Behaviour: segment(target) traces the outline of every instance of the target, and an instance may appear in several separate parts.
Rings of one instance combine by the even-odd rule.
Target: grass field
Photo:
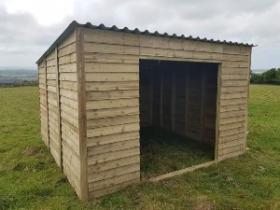
[[[211,209],[276,209],[280,209],[280,102],[280,86],[270,86],[261,85],[257,86],[251,86],[249,110],[249,125],[250,133],[248,139],[248,150],[246,154],[240,157],[224,161],[217,165],[155,184],[147,183],[139,184],[87,204],[81,204],[65,178],[58,168],[40,139],[40,126],[38,109],[38,91],[36,87],[6,88],[0,88],[0,209],[192,209],[196,210]]]

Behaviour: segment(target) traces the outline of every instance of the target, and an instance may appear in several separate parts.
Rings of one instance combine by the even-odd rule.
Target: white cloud
[[[74,8],[73,9],[74,4],[74,0],[4,0],[4,5],[8,13],[13,14],[21,14],[28,13],[32,15],[38,22],[39,23],[45,25],[49,25],[54,24],[60,22],[67,16],[68,16],[72,15]]]
[[[1,0],[0,5],[0,22],[1,26],[0,41],[0,66],[4,64],[7,65],[13,60],[12,55],[18,55],[17,61],[18,65],[32,65],[35,61],[73,19],[83,23],[90,21],[94,24],[117,25],[121,27],[127,26],[131,28],[137,27],[141,29],[157,30],[163,32],[175,33],[219,39],[224,39],[243,42],[255,43],[260,46],[253,49],[253,58],[252,60],[253,68],[268,68],[276,66],[280,66],[280,61],[279,57],[280,53],[280,26],[278,23],[280,16],[280,2],[277,0],[258,1],[254,0],[218,0],[214,1],[204,0],[140,0],[83,0],[85,1],[71,0]],[[6,50],[7,55],[3,56]]]

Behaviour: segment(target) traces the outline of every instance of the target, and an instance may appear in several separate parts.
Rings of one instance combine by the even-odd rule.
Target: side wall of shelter
[[[41,128],[42,138],[44,142],[49,148],[56,162],[67,177],[70,183],[74,188],[79,196],[81,196],[80,188],[81,178],[79,143],[79,128],[78,111],[79,107],[78,98],[78,86],[77,71],[76,34],[73,33],[58,46],[38,65],[39,71],[40,104],[41,118]]]
[[[247,106],[250,59],[251,48],[238,45],[221,44],[174,38],[145,35],[99,30],[84,29],[83,43],[85,76],[87,131],[87,171],[90,197],[96,197],[113,191],[134,182],[138,181],[140,175],[139,152],[139,59],[151,59],[176,60],[220,63],[218,78],[218,91],[216,129],[216,159],[219,160],[241,154],[245,151],[246,138]]]

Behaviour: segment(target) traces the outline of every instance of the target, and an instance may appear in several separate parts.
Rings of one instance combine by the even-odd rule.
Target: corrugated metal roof
[[[149,30],[141,31],[137,28],[133,29],[130,29],[126,27],[122,28],[118,28],[118,27],[114,25],[110,27],[105,26],[104,24],[96,25],[92,25],[91,23],[81,24],[75,21],[74,21],[70,23],[70,24],[65,30],[55,41],[42,56],[38,59],[37,63],[40,63],[48,54],[52,52],[55,47],[61,43],[69,34],[73,32],[76,27],[82,27],[92,29],[96,29],[110,31],[123,32],[135,34],[139,34],[155,36],[162,37],[169,37],[173,38],[190,40],[204,42],[212,43],[225,44],[239,46],[253,47],[256,45],[245,43],[235,42],[223,40],[217,40],[204,38],[196,37],[181,35],[164,33],[160,33],[157,31],[153,32],[147,31]]]

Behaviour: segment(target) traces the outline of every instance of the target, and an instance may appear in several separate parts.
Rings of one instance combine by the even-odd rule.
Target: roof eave
[[[65,38],[69,36],[75,29],[75,28],[79,26],[80,24],[74,20],[74,21],[71,22],[68,26],[62,33],[54,42],[45,52],[36,62],[38,64],[40,64],[44,59],[46,57],[61,43],[65,40]]]
[[[46,57],[61,43],[74,31],[76,27],[82,27],[92,29],[104,30],[108,31],[123,32],[138,34],[149,35],[153,36],[168,37],[181,39],[185,39],[194,41],[207,42],[209,43],[224,44],[232,45],[237,46],[254,47],[258,46],[252,44],[233,42],[224,40],[224,41],[197,37],[195,38],[191,36],[186,37],[183,35],[172,34],[172,35],[165,33],[160,33],[156,31],[155,32],[151,32],[147,30],[143,31],[141,31],[137,28],[136,28],[132,30],[125,27],[121,29],[120,29],[114,25],[111,27],[107,27],[103,24],[98,25],[100,26],[92,25],[91,23],[81,24],[74,20],[68,26],[63,32],[36,62],[38,64],[40,64],[44,59]]]

